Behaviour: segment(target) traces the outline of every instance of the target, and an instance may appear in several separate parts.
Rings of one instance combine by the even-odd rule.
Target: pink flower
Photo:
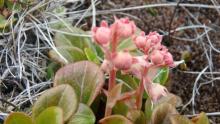
[[[151,32],[146,36],[147,42],[148,40],[153,44],[151,45],[155,45],[159,43],[160,44],[162,40],[162,35],[161,35],[156,32]]]
[[[172,53],[166,52],[164,56],[164,58],[165,64],[171,67],[175,66],[174,65],[173,56],[170,54]]]
[[[127,52],[118,52],[120,53],[115,53],[117,54],[113,56],[113,63],[116,68],[122,70],[127,70],[131,67],[132,63],[132,56]]]
[[[142,31],[140,36],[137,36],[133,37],[133,40],[135,44],[137,47],[138,48],[142,50],[144,50],[144,49],[146,45],[146,39],[144,31],[143,33]]]
[[[163,86],[159,84],[155,83],[146,83],[145,81],[144,87],[146,91],[147,93],[148,91],[148,94],[152,100],[154,102],[155,102],[161,98],[162,96],[166,96],[168,92],[166,88]]]
[[[148,68],[146,67],[150,66],[150,64],[147,60],[147,56],[135,56],[137,57],[133,57],[132,64],[132,65],[129,70],[126,71],[133,75],[140,79],[141,79],[142,76],[144,72],[145,68]]]
[[[135,33],[136,29],[136,26],[134,22],[129,20],[128,18],[122,18],[120,19],[116,19],[115,23],[112,25],[116,25],[116,29],[115,29],[117,33],[116,33],[119,37],[124,38],[126,38],[130,36]]]
[[[152,63],[156,65],[159,65],[164,63],[164,57],[163,53],[159,50],[155,50],[151,53],[150,58]]]
[[[111,32],[110,28],[109,28],[107,23],[106,21],[102,21],[101,24],[101,26],[100,27],[96,27],[92,28],[92,32],[93,38],[95,41],[96,42],[99,44],[104,46],[109,44],[109,43],[111,39]]]

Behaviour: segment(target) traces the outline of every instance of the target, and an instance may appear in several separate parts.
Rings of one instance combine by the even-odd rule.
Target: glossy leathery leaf
[[[40,114],[36,119],[36,124],[62,124],[64,123],[63,116],[63,112],[61,108],[54,106],[50,107],[49,107],[46,109],[41,113]]]
[[[193,123],[194,122],[196,124],[209,124],[209,120],[207,116],[204,112],[203,112],[198,115],[198,116],[191,119]]]
[[[194,123],[190,121],[187,117],[180,115],[176,114],[178,115],[174,115],[170,116],[170,118],[171,124],[194,124]]]
[[[83,51],[80,49],[76,47],[70,46],[64,46],[62,47],[58,47],[56,48],[58,52],[62,55],[62,57],[58,55],[58,53],[54,50],[50,50],[49,53],[49,57],[57,62],[58,62],[62,64],[66,64],[75,62],[83,60],[86,60],[86,57]],[[67,59],[67,63],[66,61]],[[63,59],[64,58],[66,59]]]
[[[147,124],[145,115],[142,111],[138,110],[130,110],[127,115],[127,118],[133,122],[133,124],[146,124],[146,122]]]
[[[95,122],[95,116],[93,112],[87,105],[81,103],[80,102],[79,107],[76,113],[72,116],[67,124],[94,124]]]
[[[177,109],[176,111],[175,107],[168,103],[165,103],[158,105],[153,111],[151,118],[151,123],[154,124],[160,124],[165,123],[169,124],[170,122],[170,121],[169,117],[174,114],[178,114]]]
[[[152,115],[152,113],[154,109],[155,108],[159,105],[163,104],[164,103],[168,103],[175,107],[178,107],[182,105],[182,101],[180,97],[170,93],[168,94],[166,95],[168,96],[165,96],[161,97],[158,101],[153,104],[155,105],[152,105],[152,103],[150,99],[147,99],[146,103],[145,101],[145,113],[147,120],[150,120]]]
[[[54,106],[60,107],[63,111],[64,117],[64,121],[67,121],[76,111],[78,107],[78,99],[74,89],[69,85],[68,84],[65,84],[57,86],[45,91],[39,98],[34,105],[32,111],[32,115],[35,120],[44,110],[45,110],[49,107]]]
[[[4,122],[4,124],[34,124],[33,120],[30,118],[32,117],[30,117],[24,113],[19,112],[16,112],[12,113],[8,116]]]
[[[55,76],[54,83],[55,86],[62,84],[68,84],[72,86],[75,90],[78,97],[81,103],[84,103],[88,105],[91,105],[95,98],[101,90],[104,83],[104,75],[99,66],[92,62],[88,61],[81,61],[79,62],[74,63],[64,66],[64,67],[59,69],[56,74]]]
[[[132,122],[125,117],[121,115],[110,115],[112,116],[108,116],[104,118],[99,121],[100,124],[134,124]]]

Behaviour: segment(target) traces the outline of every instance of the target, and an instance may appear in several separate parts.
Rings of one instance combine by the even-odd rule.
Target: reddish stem
[[[117,83],[115,82],[116,76],[116,70],[113,68],[110,72],[109,77],[108,88],[108,92],[110,92],[115,85]],[[111,53],[110,57],[111,55],[110,59],[112,59],[112,55],[115,54],[117,46],[117,40],[116,31],[113,35],[112,44],[112,48]],[[105,113],[105,117],[111,115],[112,111],[112,108],[108,106],[108,103],[106,103]],[[108,100],[108,95],[107,98]]]
[[[115,69],[113,69],[110,71],[110,75],[108,85],[108,91],[110,92],[115,85],[116,72]]]
[[[144,81],[143,77],[142,77],[138,88],[136,92],[136,97],[137,95],[136,100],[136,105],[137,109],[141,109],[142,105],[142,99],[144,91],[144,84],[143,86]]]

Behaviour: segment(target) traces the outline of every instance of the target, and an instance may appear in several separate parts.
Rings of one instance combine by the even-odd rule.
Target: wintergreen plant
[[[55,43],[60,53],[66,60],[62,58],[53,50],[49,52],[49,56],[58,63],[63,66],[57,70],[53,79],[53,88],[46,90],[37,100],[33,106],[31,116],[21,113],[16,112],[9,115],[4,124],[92,124],[96,123],[105,124],[159,124],[163,123],[172,124],[209,124],[208,117],[203,113],[191,120],[179,114],[175,108],[181,104],[180,98],[168,92],[164,85],[168,78],[169,68],[174,67],[177,65],[174,61],[172,55],[165,46],[161,44],[162,40],[162,36],[156,32],[151,32],[147,35],[136,27],[135,23],[127,18],[123,18],[119,19],[115,18],[115,22],[109,26],[106,21],[102,21],[99,27],[92,27],[92,40],[87,37],[74,36],[58,33],[55,36]],[[84,35],[89,35],[80,29],[70,26],[68,31]],[[52,65],[48,72],[52,75],[54,67]],[[98,120],[95,115],[101,115],[102,119]],[[142,101],[146,101],[144,107]],[[106,83],[108,87],[103,87]],[[99,108],[105,108],[105,111]],[[67,29],[62,30],[67,31]]]

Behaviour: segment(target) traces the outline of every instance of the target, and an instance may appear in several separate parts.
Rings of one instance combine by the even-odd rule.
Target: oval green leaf
[[[36,102],[33,107],[32,114],[33,118],[36,119],[40,114],[42,112],[49,107],[53,106],[57,106],[61,108],[63,110],[64,116],[64,121],[66,121],[74,114],[77,109],[78,105],[78,99],[74,90],[70,85],[65,84],[65,85],[63,84],[45,91],[39,98]]]
[[[100,124],[132,124],[132,122],[125,117],[121,115],[110,115],[112,116],[108,116],[104,118],[99,121]]]
[[[195,124],[193,123],[189,120],[189,119],[184,116],[180,115],[174,115],[170,116],[170,118],[171,124]]]
[[[147,124],[145,115],[142,111],[136,110],[130,110],[127,115],[127,118],[133,122],[133,124],[146,124],[146,122]]]
[[[170,122],[169,117],[169,116],[174,114],[178,114],[177,109],[176,111],[175,107],[170,104],[166,103],[163,103],[163,104],[158,105],[153,111],[151,119],[152,124],[157,124],[168,123]]]
[[[72,86],[74,88],[81,103],[84,103],[88,105],[91,105],[95,98],[101,90],[104,83],[104,75],[99,66],[91,62],[87,61],[82,61],[67,65],[62,68],[58,70],[55,76],[54,83],[55,86],[62,84],[68,84]]]
[[[53,106],[51,107],[50,107],[44,110],[36,119],[36,124],[61,124],[65,123],[63,121],[63,113],[62,109],[58,107]]]
[[[32,119],[27,115],[24,113],[19,112],[16,112],[12,113],[8,116],[4,122],[4,124],[34,124]]]
[[[164,96],[161,98],[155,103],[153,104],[155,105],[152,105],[151,101],[152,100],[148,99],[147,100],[145,103],[145,113],[147,120],[150,120],[152,115],[152,113],[154,109],[155,108],[161,104],[166,103],[168,103],[175,107],[180,107],[178,106],[182,105],[182,101],[180,97],[170,93],[168,94],[166,95],[168,96]],[[153,106],[153,108],[151,107]]]
[[[67,60],[67,62],[62,58],[58,55],[56,51],[52,50],[49,51],[49,57],[57,62],[64,64],[72,63],[77,61],[86,60],[86,57],[83,51],[80,49],[76,47],[70,46],[65,46],[61,47],[58,47],[56,48],[59,53]]]
[[[201,113],[196,117],[192,118],[192,121],[196,124],[209,124],[209,120],[207,116],[203,111],[202,113]]]
[[[61,29],[63,30],[59,29],[63,32],[65,32],[65,34],[60,32],[57,32],[55,35],[55,40],[54,38],[55,44],[57,47],[64,46],[71,46],[79,48],[83,50],[84,50],[84,48],[90,47],[91,41],[89,37],[81,36],[84,35],[88,35],[87,33],[82,30],[78,28],[72,27],[68,27],[70,28]],[[74,35],[76,36],[73,36]]]
[[[3,8],[4,6],[4,0],[0,0],[0,8]]]
[[[97,55],[92,51],[93,50],[89,48],[85,48],[84,51],[88,60],[93,62],[97,64],[100,64],[100,62]]]
[[[94,115],[92,110],[86,105],[81,103],[79,106],[79,107],[76,113],[75,113],[67,124],[94,124],[95,122],[95,115]]]
[[[154,83],[160,83],[161,85],[165,85],[166,81],[167,83],[169,73],[169,69],[166,65],[165,67],[151,67],[149,70],[147,75],[149,79],[153,80]]]

